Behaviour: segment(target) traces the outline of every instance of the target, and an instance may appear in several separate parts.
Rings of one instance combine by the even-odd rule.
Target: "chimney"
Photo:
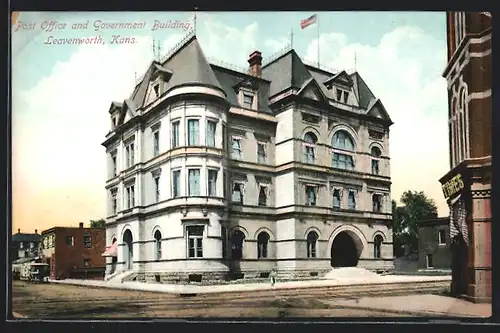
[[[18,233],[20,233],[20,229],[18,229]]]
[[[35,234],[38,234],[38,232],[36,228],[35,230]]]
[[[81,222],[79,224],[79,228],[83,228],[84,224],[85,223]]]
[[[260,51],[255,51],[249,55],[248,64],[249,62],[249,71],[250,75],[254,76],[259,77],[261,76],[262,62],[262,56]]]

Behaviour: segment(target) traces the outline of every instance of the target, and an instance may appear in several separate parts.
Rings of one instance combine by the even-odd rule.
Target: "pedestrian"
[[[274,285],[276,282],[276,270],[273,268],[270,273],[270,278],[271,286],[275,286]]]

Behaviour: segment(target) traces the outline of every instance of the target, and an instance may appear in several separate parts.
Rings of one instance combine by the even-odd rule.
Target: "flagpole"
[[[318,43],[317,47],[318,65],[318,69],[320,66],[320,34],[319,19],[319,15],[317,14],[316,13],[317,17],[317,29]]]
[[[194,19],[194,33],[196,36],[196,25],[197,17],[196,12],[195,10],[193,21]]]
[[[293,27],[290,32],[290,41],[291,49],[293,49]]]

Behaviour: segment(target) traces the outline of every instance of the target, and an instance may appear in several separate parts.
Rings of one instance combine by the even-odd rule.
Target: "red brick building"
[[[492,101],[491,94],[491,19],[491,14],[487,12],[446,12],[447,22],[448,64],[443,74],[448,83],[449,115],[450,171],[440,179],[444,194],[450,207],[450,233],[452,253],[452,292],[456,295],[462,295],[476,302],[491,302],[491,212],[490,208],[491,196],[491,149],[492,145],[491,132]]]
[[[104,229],[88,228],[84,228],[81,222],[79,227],[55,227],[42,232],[41,249],[42,254],[46,261],[50,266],[50,279],[80,278],[95,279],[103,279],[106,266],[105,259],[102,255],[105,249],[106,242]]]

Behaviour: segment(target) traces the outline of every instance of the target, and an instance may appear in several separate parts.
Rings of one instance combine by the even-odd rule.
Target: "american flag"
[[[310,25],[314,24],[315,23],[317,18],[316,14],[315,14],[304,20],[301,20],[300,23],[301,29],[304,29]]]
[[[466,244],[469,245],[467,220],[466,217],[467,213],[465,207],[464,201],[460,199],[453,203],[450,207],[450,239],[452,239],[457,235],[461,234]]]

